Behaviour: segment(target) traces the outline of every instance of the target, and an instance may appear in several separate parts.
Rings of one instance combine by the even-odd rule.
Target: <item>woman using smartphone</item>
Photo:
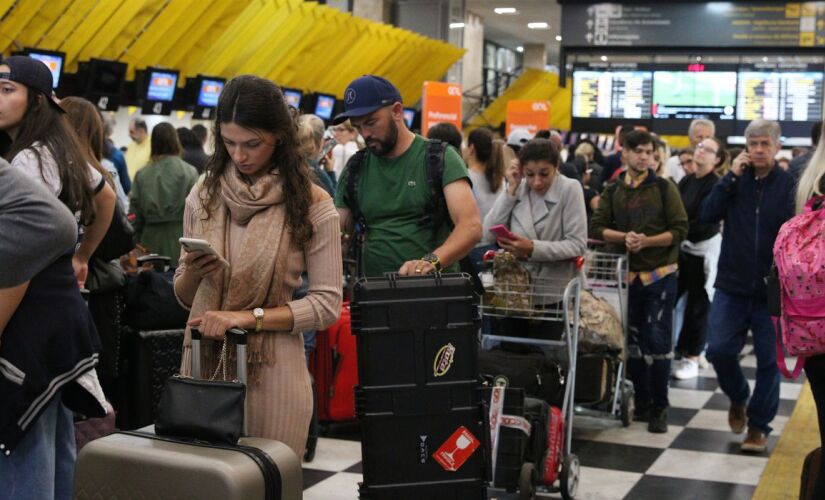
[[[183,223],[184,237],[203,239],[230,264],[231,274],[216,256],[199,252],[183,253],[175,277],[175,292],[182,305],[191,309],[189,327],[198,327],[205,338],[202,353],[203,376],[211,376],[220,358],[221,341],[229,328],[238,327],[250,330],[247,359],[249,378],[247,397],[248,435],[282,441],[303,456],[313,404],[301,332],[324,329],[335,321],[340,313],[342,294],[342,264],[339,219],[331,198],[323,189],[312,185],[297,138],[296,127],[280,89],[272,81],[245,74],[229,81],[221,94],[216,111],[214,154],[207,163],[205,179],[192,190],[186,201]],[[187,327],[181,371],[187,375],[191,368],[191,334]],[[303,270],[309,275],[309,288],[306,296],[293,301],[293,292],[300,284]]]
[[[539,290],[549,293],[550,297],[538,301],[549,304],[560,301],[566,283],[577,274],[575,259],[585,253],[587,238],[587,219],[582,188],[579,182],[559,174],[559,152],[550,140],[534,139],[523,145],[518,154],[518,162],[508,166],[506,172],[507,186],[498,197],[484,220],[483,242],[490,243],[497,241],[500,246],[521,261],[530,275],[552,285]],[[489,228],[500,224],[507,226],[512,234],[513,238],[497,237]],[[563,327],[562,322],[541,322],[546,326]]]

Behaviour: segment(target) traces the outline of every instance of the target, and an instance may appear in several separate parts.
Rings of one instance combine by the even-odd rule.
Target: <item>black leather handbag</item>
[[[124,214],[119,205],[115,203],[114,211],[112,220],[103,239],[100,243],[95,251],[94,256],[104,261],[110,261],[130,252],[136,245],[136,238],[134,229],[128,219],[126,214]]]
[[[231,445],[237,445],[239,438],[244,434],[245,424],[246,369],[246,332],[238,328],[228,331],[222,347],[220,361],[211,380],[189,378],[176,375],[168,378],[160,401],[158,418],[155,423],[155,431],[157,435]],[[238,381],[227,381],[226,370],[228,344],[231,338],[236,343],[238,364]],[[200,369],[200,333],[193,328],[192,333],[192,375],[198,376]],[[224,380],[214,380],[222,367]]]

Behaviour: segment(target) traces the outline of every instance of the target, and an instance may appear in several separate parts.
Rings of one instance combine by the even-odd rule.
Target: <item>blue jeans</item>
[[[630,378],[634,384],[636,403],[641,407],[652,405],[657,408],[665,408],[669,407],[668,390],[672,356],[672,322],[677,289],[677,275],[673,273],[645,286],[637,279],[630,285],[628,306],[629,312],[629,328],[627,370]]]
[[[772,430],[769,424],[777,413],[779,401],[780,377],[776,362],[775,341],[775,333],[765,299],[732,295],[716,288],[709,318],[707,358],[714,366],[721,388],[734,404],[743,404],[750,398],[747,409],[748,425],[759,429],[766,434]],[[745,343],[749,328],[753,334],[754,349],[757,360],[756,384],[752,396],[747,382],[739,363],[738,355]]]
[[[12,500],[71,499],[73,495],[73,483],[76,454],[73,415],[62,403],[59,392],[34,422],[11,456],[0,455],[0,500]]]

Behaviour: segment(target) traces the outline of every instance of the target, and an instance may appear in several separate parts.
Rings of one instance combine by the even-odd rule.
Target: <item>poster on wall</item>
[[[462,130],[462,88],[460,84],[428,81],[424,83],[423,88],[421,133],[425,136],[433,125],[445,122],[454,124],[458,130]]]
[[[629,4],[605,3],[564,5],[562,14],[564,19],[562,34],[566,46],[576,47],[605,46],[651,47],[662,46],[708,47],[825,47],[825,1],[811,2],[724,2],[669,3],[665,2]]]
[[[526,129],[531,135],[535,135],[538,130],[543,129],[549,129],[551,116],[550,113],[550,101],[511,100],[507,103],[506,116],[506,135],[509,136],[510,132],[515,129]]]

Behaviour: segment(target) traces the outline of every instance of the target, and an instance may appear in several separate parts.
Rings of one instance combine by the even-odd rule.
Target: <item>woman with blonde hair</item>
[[[352,126],[351,121],[347,120],[331,128],[332,134],[337,144],[332,151],[332,157],[334,164],[334,172],[338,178],[349,160],[356,152],[364,147],[359,141],[359,132]]]

